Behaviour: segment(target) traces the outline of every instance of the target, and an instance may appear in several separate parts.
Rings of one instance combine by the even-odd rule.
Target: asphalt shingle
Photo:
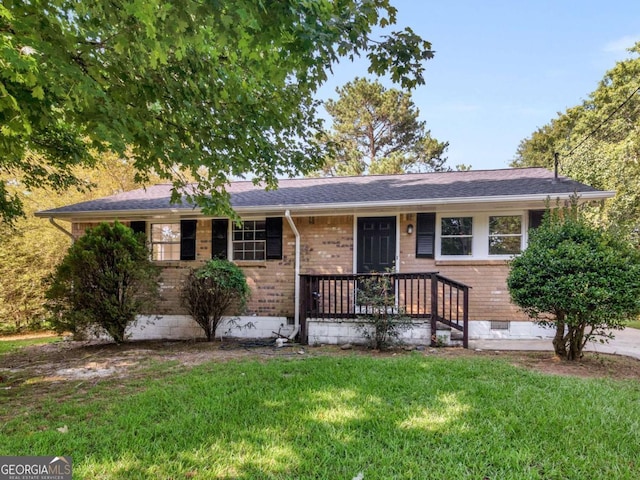
[[[497,197],[570,194],[574,193],[597,192],[597,189],[562,176],[556,180],[553,173],[543,168],[511,169],[393,175],[377,175],[354,177],[334,177],[291,179],[280,180],[278,189],[269,191],[248,181],[232,182],[228,189],[233,207],[280,207],[313,206],[320,208],[338,204],[358,204],[414,201],[418,202],[443,201],[450,199],[476,199],[484,197]],[[170,204],[171,184],[161,184],[89,201],[40,212],[40,216],[86,212],[130,211],[143,210],[194,209],[192,204]]]

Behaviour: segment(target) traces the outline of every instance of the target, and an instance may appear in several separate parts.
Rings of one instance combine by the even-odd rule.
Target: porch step
[[[452,329],[451,332],[451,340],[454,341],[462,341],[464,337],[464,336],[463,332],[455,329]]]

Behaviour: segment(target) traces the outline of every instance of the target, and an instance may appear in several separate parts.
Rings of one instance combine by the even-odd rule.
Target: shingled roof
[[[279,180],[279,189],[269,191],[248,181],[232,182],[228,189],[234,209],[240,213],[246,212],[289,209],[293,210],[333,210],[399,205],[419,205],[497,201],[505,202],[542,199],[548,197],[564,197],[576,193],[586,199],[599,199],[612,197],[615,192],[604,192],[565,177],[554,178],[554,174],[543,168],[511,169],[406,174],[400,175],[375,175],[352,177],[334,177],[291,179]],[[39,212],[35,215],[42,217],[70,218],[94,214],[101,217],[109,215],[122,217],[127,214],[162,212],[186,213],[200,210],[188,203],[170,204],[171,184],[161,184],[94,200]]]

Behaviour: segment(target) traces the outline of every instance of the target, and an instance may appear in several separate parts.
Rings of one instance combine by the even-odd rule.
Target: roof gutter
[[[67,230],[63,227],[55,222],[54,218],[50,216],[49,218],[49,222],[56,228],[63,233],[71,238],[72,243],[75,243],[75,238],[72,233]]]
[[[290,341],[298,334],[300,327],[300,248],[300,235],[291,216],[289,208],[285,212],[285,216],[295,236],[295,256],[294,277],[295,275],[294,284],[294,296],[295,300],[294,311],[294,331],[289,337]]]

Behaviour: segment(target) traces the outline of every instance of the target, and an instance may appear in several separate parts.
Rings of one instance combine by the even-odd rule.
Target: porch
[[[423,272],[421,273],[384,273],[324,275],[306,274],[300,275],[301,288],[300,297],[300,338],[303,343],[308,343],[308,319],[320,319],[330,321],[338,319],[344,320],[357,319],[372,313],[381,308],[381,304],[366,300],[368,295],[362,295],[363,285],[385,284],[386,294],[391,301],[382,305],[388,312],[401,315],[424,322],[429,322],[431,327],[429,342],[433,347],[437,345],[436,331],[439,323],[462,333],[462,343],[464,348],[468,348],[469,294],[470,287],[462,283],[445,277],[436,272]]]

